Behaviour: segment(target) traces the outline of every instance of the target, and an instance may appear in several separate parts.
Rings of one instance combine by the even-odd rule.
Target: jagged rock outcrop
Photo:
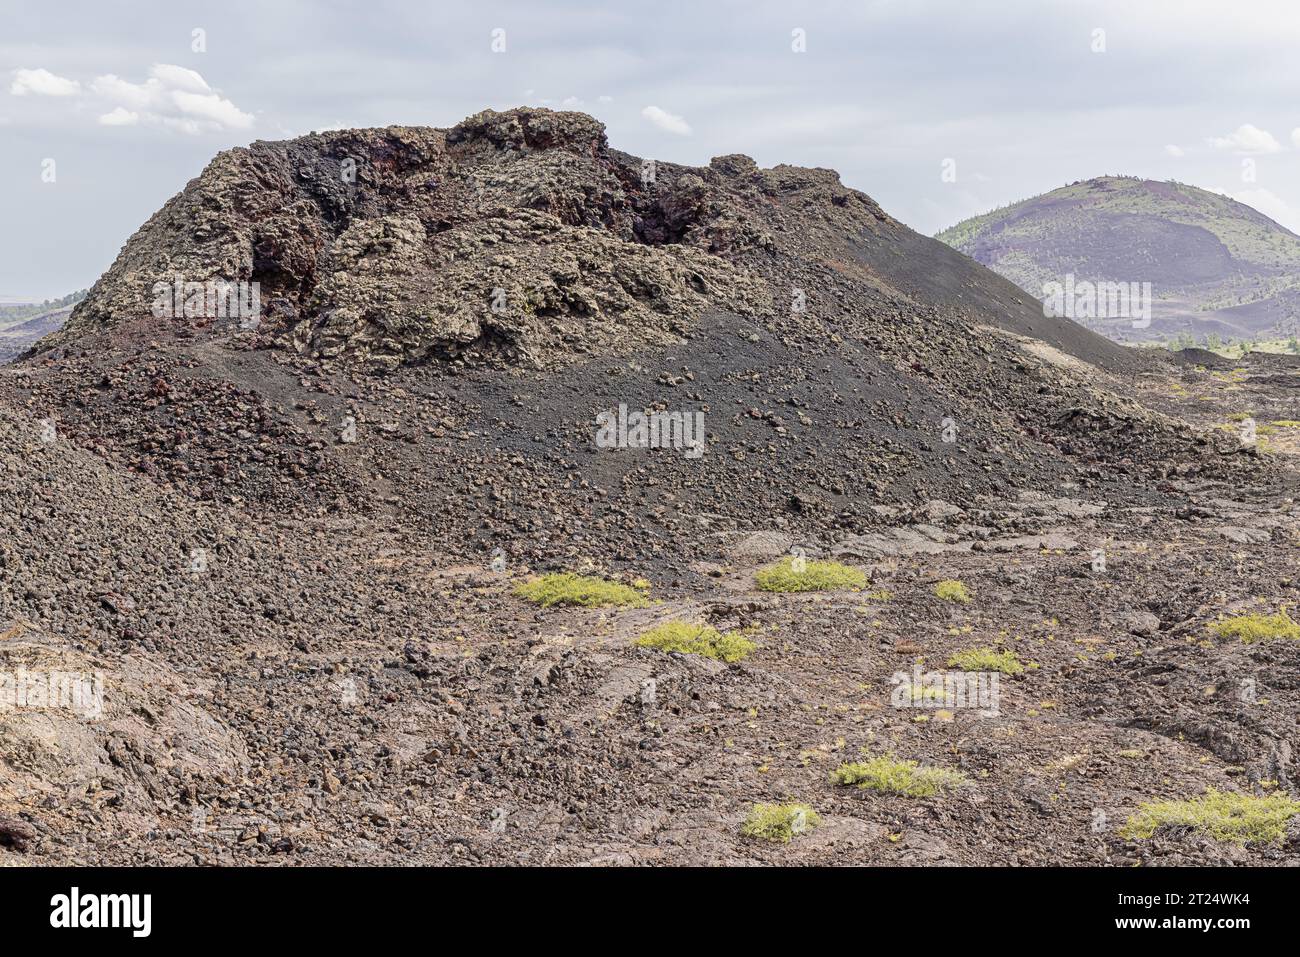
[[[485,111],[448,130],[402,127],[317,134],[282,143],[260,142],[223,153],[137,232],[67,326],[43,348],[69,343],[81,333],[150,314],[156,282],[258,282],[265,333],[322,356],[358,359],[391,366],[441,355],[545,362],[630,341],[669,342],[709,307],[750,314],[773,307],[768,283],[734,260],[737,252],[771,245],[772,239],[739,195],[779,184],[785,173],[762,173],[747,157],[724,157],[706,171],[655,163],[652,175],[639,160],[609,149],[602,125],[583,114],[521,109],[503,113]]]

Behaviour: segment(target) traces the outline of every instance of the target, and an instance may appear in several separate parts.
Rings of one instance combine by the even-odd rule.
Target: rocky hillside
[[[1033,335],[1109,365],[1120,361],[1118,352],[1062,323],[1045,324],[1010,290],[898,224],[866,196],[842,186],[835,172],[782,166],[762,171],[747,156],[723,156],[701,170],[638,159],[608,148],[602,125],[584,114],[520,110],[482,113],[448,130],[414,128],[344,131],[225,152],[137,233],[49,349],[91,332],[150,315],[157,282],[250,281],[260,283],[265,334],[305,354],[387,368],[442,358],[547,364],[639,345],[678,342],[704,313],[722,311],[749,318],[780,315],[788,325],[817,328],[861,297],[888,317],[919,304],[960,305],[970,319]]]
[[[767,514],[815,529],[876,521],[875,506],[982,489],[1052,485],[1118,448],[1125,469],[1153,468],[1160,449],[1196,447],[1173,423],[1151,420],[1158,440],[1127,448],[1142,411],[1097,384],[1141,368],[1137,357],[1067,320],[1050,319],[1014,286],[945,246],[910,231],[826,169],[759,168],[744,155],[717,157],[704,169],[649,162],[609,148],[601,125],[582,114],[523,109],[479,114],[448,130],[401,128],[331,133],[225,152],[139,231],[60,332],[42,341],[14,380],[18,401],[59,418],[70,437],[129,467],[199,497],[254,508],[391,514],[468,555],[503,548],[539,556],[555,545],[627,557],[634,544],[666,556],[705,550],[698,523],[750,523]],[[675,453],[604,454],[593,443],[595,416],[621,405],[704,415],[704,464]],[[255,326],[199,315],[153,316],[156,283],[259,282],[262,320]]]
[[[1130,177],[1103,177],[1073,184],[959,223],[936,237],[1001,274],[1038,299],[1043,297],[1044,283],[1061,282],[1071,273],[1076,281],[1152,283],[1151,325],[1138,327],[1123,317],[1079,318],[1086,325],[1120,341],[1163,341],[1183,332],[1199,340],[1211,335],[1222,341],[1294,335],[1300,315],[1300,237],[1250,207],[1222,195],[1176,182],[1160,182]]]
[[[1300,597],[1294,396],[1300,361],[1275,355],[1233,366],[1141,356],[1043,310],[1031,296],[959,252],[909,230],[831,172],[719,157],[702,169],[644,161],[609,148],[600,124],[578,113],[484,112],[452,128],[344,131],[226,152],[137,232],[65,326],[0,374],[0,673],[72,674],[103,690],[93,713],[62,707],[0,708],[0,863],[249,864],[1092,864],[1298,862],[1295,839],[1247,849],[1176,830],[1140,838],[1124,825],[1145,802],[1223,792],[1292,793],[1299,663],[1295,641],[1248,643],[1209,630],[1218,615],[1277,615]],[[902,678],[923,664],[1001,680],[997,699],[953,710],[895,703]],[[689,446],[610,447],[597,417],[659,414],[702,424]],[[224,316],[155,292],[174,283],[259,283],[256,313]],[[522,594],[546,571],[591,573],[622,602],[550,606]],[[838,591],[781,591],[759,580],[790,554],[841,561]],[[660,625],[702,631],[743,638],[744,657],[716,657],[643,642]],[[945,788],[862,790],[843,779],[866,756]],[[745,827],[757,804],[806,803],[799,833],[769,842]]]

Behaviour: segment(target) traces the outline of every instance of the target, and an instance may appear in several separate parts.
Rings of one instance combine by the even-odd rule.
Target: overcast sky
[[[227,0],[219,5],[165,0],[0,0],[0,296],[51,297],[87,286],[108,266],[130,234],[223,148],[338,126],[451,125],[480,109],[536,105],[585,110],[605,122],[613,146],[644,156],[698,165],[722,153],[747,152],[765,166],[781,163],[831,167],[912,227],[929,234],[973,214],[1077,180],[1113,172],[1173,179],[1228,192],[1300,232],[1300,4],[1295,0],[859,0],[855,2],[614,2],[451,2]],[[945,160],[954,160],[955,182],[944,181]]]

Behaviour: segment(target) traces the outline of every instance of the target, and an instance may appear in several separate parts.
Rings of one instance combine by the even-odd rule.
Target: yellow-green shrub
[[[1132,816],[1120,832],[1122,836],[1142,839],[1149,838],[1162,827],[1187,827],[1218,840],[1241,844],[1276,842],[1284,836],[1290,818],[1300,813],[1300,803],[1280,792],[1261,797],[1233,792],[1221,792],[1209,787],[1203,796],[1188,801],[1166,801],[1140,804],[1138,813]]]
[[[795,557],[787,557],[780,562],[759,571],[755,577],[760,590],[790,593],[846,589],[859,590],[870,584],[867,575],[859,570],[836,562],[799,559],[801,570],[797,570]]]
[[[861,788],[915,797],[928,797],[962,785],[967,780],[962,773],[945,769],[922,767],[916,761],[900,761],[889,754],[842,765],[831,774],[831,782],[842,785],[855,785]]]
[[[774,804],[761,803],[754,805],[741,829],[745,836],[774,842],[787,843],[795,836],[813,829],[820,824],[820,817],[809,805],[798,803]]]
[[[1300,625],[1290,618],[1285,609],[1281,609],[1275,615],[1266,615],[1254,613],[1223,618],[1211,624],[1210,629],[1217,636],[1223,638],[1237,638],[1246,643],[1266,640],[1283,639],[1300,640]]]
[[[636,645],[661,651],[694,654],[731,663],[742,659],[758,646],[747,638],[744,631],[721,632],[710,626],[670,620],[641,635],[636,641]]]
[[[966,604],[971,602],[972,598],[965,584],[959,580],[949,580],[937,582],[933,589],[934,594],[942,600],[954,603]]]
[[[643,591],[623,584],[596,577],[578,575],[568,572],[548,574],[517,585],[514,594],[543,607],[556,606],[602,607],[615,606],[643,607],[649,604]]]
[[[948,659],[947,666],[968,672],[995,671],[1010,675],[1021,674],[1024,670],[1024,666],[1014,652],[1008,649],[1000,651],[987,647],[959,650]]]

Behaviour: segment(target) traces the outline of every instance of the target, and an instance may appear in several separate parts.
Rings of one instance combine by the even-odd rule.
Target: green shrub
[[[915,685],[910,682],[900,689],[900,696],[905,696],[906,701],[914,705],[926,702],[934,701],[946,703],[948,699],[947,689],[943,687],[936,687],[932,685]]]
[[[722,632],[710,626],[670,620],[641,635],[636,641],[636,645],[661,651],[694,654],[731,663],[742,659],[757,647],[755,643],[747,639],[743,631]]]
[[[649,604],[642,590],[596,577],[578,575],[571,573],[554,573],[532,579],[517,586],[514,593],[518,596],[543,607],[560,606],[598,607],[617,606],[643,607]]]
[[[1232,792],[1220,792],[1210,787],[1203,796],[1188,801],[1168,801],[1140,804],[1138,813],[1130,818],[1120,833],[1123,837],[1148,839],[1161,827],[1185,827],[1218,840],[1241,844],[1277,842],[1284,837],[1288,820],[1300,812],[1300,803],[1282,792],[1260,797]]]
[[[754,805],[741,829],[741,833],[747,837],[788,844],[793,837],[811,830],[820,825],[820,817],[809,805],[798,803],[774,804],[759,803]]]
[[[790,593],[844,589],[860,590],[869,584],[869,579],[863,571],[835,562],[800,559],[802,570],[796,571],[795,558],[787,557],[780,562],[759,571],[755,577],[759,588],[765,591]]]
[[[1211,631],[1217,636],[1223,638],[1238,638],[1247,644],[1263,640],[1285,639],[1300,640],[1300,625],[1290,618],[1285,609],[1281,609],[1275,615],[1266,615],[1254,613],[1220,619],[1210,625]]]
[[[981,647],[958,651],[949,658],[947,664],[950,667],[969,672],[994,671],[1010,675],[1021,674],[1025,669],[1015,652],[1008,650],[999,651],[988,647]]]
[[[949,580],[939,581],[933,588],[934,594],[942,600],[954,603],[966,604],[971,602],[972,598],[964,583],[959,580]]]
[[[843,764],[832,773],[831,782],[842,785],[856,785],[861,788],[915,797],[927,797],[963,785],[967,779],[962,773],[945,769],[920,767],[916,761],[900,761],[889,755],[872,757],[862,761]]]

